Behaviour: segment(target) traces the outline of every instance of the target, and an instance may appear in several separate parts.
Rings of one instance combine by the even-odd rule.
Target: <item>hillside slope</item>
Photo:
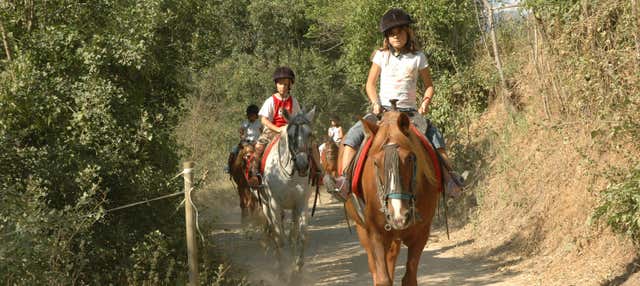
[[[590,220],[594,209],[597,205],[598,192],[608,185],[604,174],[616,167],[623,167],[629,164],[620,153],[625,148],[607,150],[605,142],[594,141],[590,134],[603,122],[551,122],[544,119],[544,113],[538,97],[534,91],[530,69],[524,68],[518,78],[523,79],[516,84],[516,91],[521,101],[522,110],[508,113],[502,105],[494,104],[469,129],[466,157],[475,168],[470,179],[471,185],[467,199],[456,202],[449,202],[459,213],[470,213],[468,222],[460,230],[453,233],[457,240],[474,240],[473,244],[465,246],[472,256],[493,256],[497,259],[508,259],[513,262],[499,271],[514,271],[526,274],[538,285],[618,285],[636,270],[637,254],[630,241],[612,233],[598,222]],[[478,207],[468,204],[470,197],[474,197]],[[468,212],[459,208],[472,208]]]

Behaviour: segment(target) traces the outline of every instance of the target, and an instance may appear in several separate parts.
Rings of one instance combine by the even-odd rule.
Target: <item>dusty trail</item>
[[[302,285],[338,285],[363,286],[372,284],[371,276],[368,270],[366,254],[359,244],[355,229],[352,235],[348,230],[341,204],[332,202],[328,195],[323,194],[314,217],[310,220]],[[452,240],[447,240],[445,231],[436,229],[422,255],[418,280],[419,285],[532,285],[532,277],[507,270],[508,266],[520,261],[516,259],[500,260],[489,257],[480,257],[466,253],[472,251],[466,247],[472,244],[473,239],[462,237],[456,237],[457,233],[452,233]],[[236,267],[241,267],[247,271],[252,285],[282,285],[281,281],[274,277],[275,269],[274,256],[265,252],[262,247],[261,233],[256,230],[243,229],[240,224],[240,213],[234,202],[226,204],[230,208],[219,208],[218,221],[223,223],[216,223],[215,230],[210,235],[222,253],[231,260]],[[406,248],[403,248],[396,267],[395,285],[401,285],[401,278],[404,273],[404,262],[406,258]]]

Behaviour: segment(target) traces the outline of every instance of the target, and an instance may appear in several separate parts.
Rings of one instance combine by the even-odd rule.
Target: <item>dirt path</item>
[[[329,195],[323,195],[315,215],[310,221],[302,285],[372,285],[371,275],[368,270],[366,254],[359,244],[355,230],[351,235],[345,221],[342,205],[331,201]],[[510,271],[508,266],[518,262],[518,259],[501,260],[474,255],[469,247],[473,243],[473,239],[461,237],[456,238],[456,233],[452,233],[452,240],[447,240],[445,231],[436,229],[422,255],[418,280],[419,285],[532,285],[530,277],[521,273]],[[239,209],[235,207],[230,209],[220,208],[218,216],[224,216],[223,223],[217,223],[210,237],[235,266],[247,270],[252,285],[282,285],[281,281],[274,277],[274,257],[263,250],[261,237],[261,233],[255,230],[246,230],[241,227]],[[404,262],[406,258],[406,248],[403,248],[396,267],[396,278],[394,284],[399,285],[404,271]],[[233,207],[235,202],[226,205]]]

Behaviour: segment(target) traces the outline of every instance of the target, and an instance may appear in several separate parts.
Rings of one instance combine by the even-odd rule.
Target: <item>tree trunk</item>
[[[483,45],[488,56],[491,56],[490,50],[489,49],[485,38],[483,26],[481,24],[480,18],[478,10],[477,2],[475,0],[474,3],[474,9],[476,17],[478,27],[480,31],[480,35],[481,41]]]
[[[493,49],[495,62],[500,78],[502,87],[506,92],[507,88],[505,79],[499,54],[495,30],[493,19],[493,12],[492,5],[486,0],[482,0],[485,7],[487,13],[487,17]]]
[[[640,16],[638,10],[639,10],[637,0],[631,0],[633,21],[634,33],[635,44],[636,54],[636,66],[640,68]]]
[[[0,19],[0,32],[2,36],[3,45],[4,47],[6,56],[8,61],[10,61],[12,60],[9,46],[6,33],[4,27],[3,23]]]

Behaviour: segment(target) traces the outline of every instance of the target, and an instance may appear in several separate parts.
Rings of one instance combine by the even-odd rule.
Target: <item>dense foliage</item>
[[[152,204],[105,214],[105,209],[180,190],[179,182],[167,180],[178,171],[179,165],[173,128],[177,124],[181,100],[187,93],[187,65],[191,60],[195,32],[190,22],[195,21],[196,3],[181,1],[105,1],[83,2],[55,1],[2,1],[0,12],[0,22],[7,45],[3,50],[0,68],[0,198],[0,273],[2,284],[37,285],[97,284],[134,282],[135,266],[144,254],[149,262],[154,255],[158,264],[145,264],[145,271],[163,269],[158,281],[172,281],[181,271],[181,255],[172,249],[181,249],[181,214],[174,211],[177,201]],[[158,237],[165,237],[165,244],[144,246],[159,241]]]

